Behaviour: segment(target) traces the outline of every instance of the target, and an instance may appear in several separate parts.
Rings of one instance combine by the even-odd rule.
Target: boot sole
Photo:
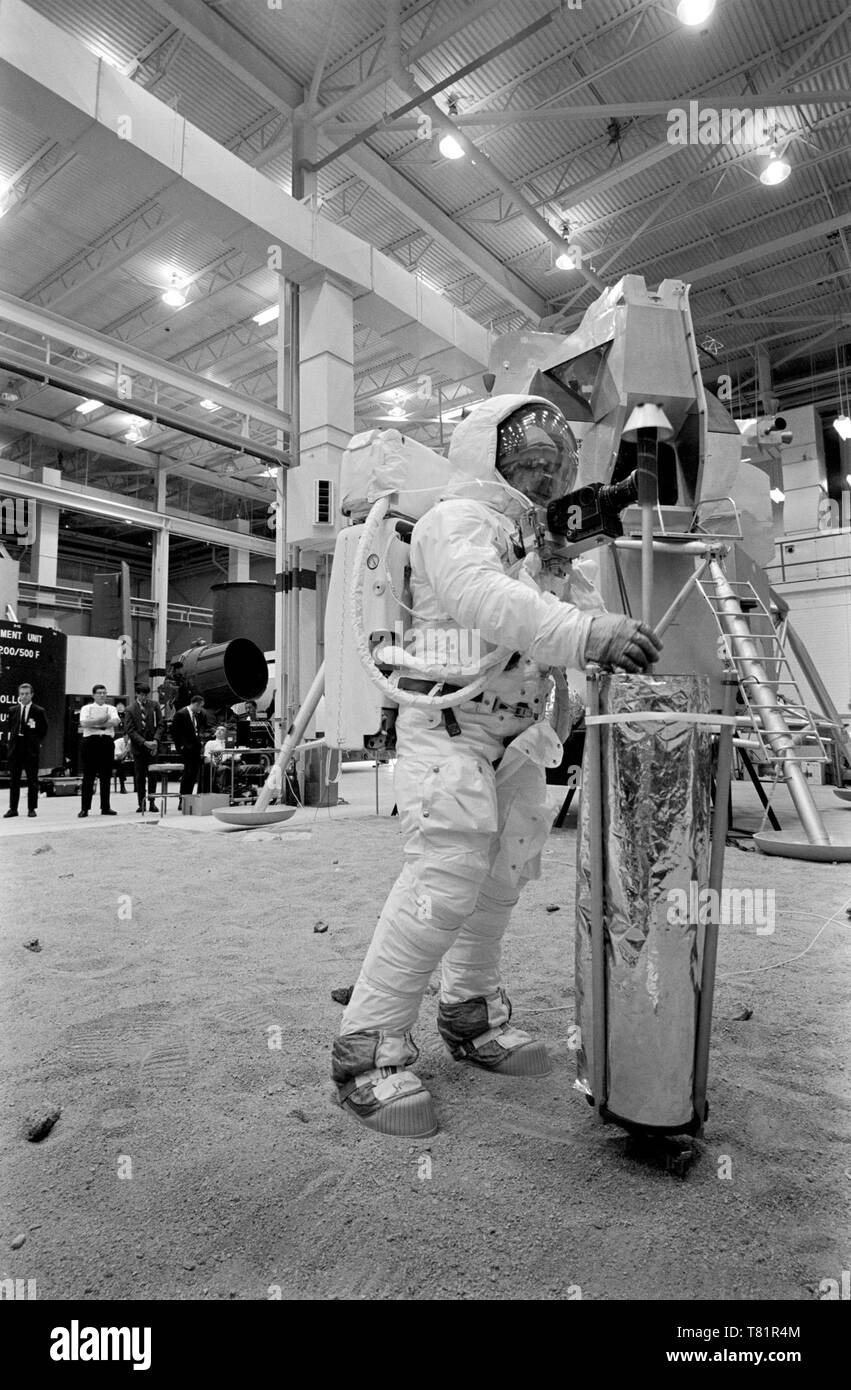
[[[481,1070],[500,1075],[530,1078],[543,1077],[551,1073],[552,1065],[547,1049],[543,1043],[533,1042],[520,1047],[507,1054],[503,1061],[494,1066],[479,1062],[473,1056],[460,1059],[475,1065]]]
[[[373,1131],[390,1137],[413,1138],[430,1138],[438,1132],[438,1123],[430,1094],[403,1097],[391,1102],[369,1115],[364,1115],[344,1101],[342,1108],[347,1110],[362,1124]]]

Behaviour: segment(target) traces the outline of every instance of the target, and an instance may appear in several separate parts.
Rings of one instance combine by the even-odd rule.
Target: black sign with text
[[[2,620],[0,624],[0,731],[5,757],[11,715],[17,702],[18,686],[27,681],[34,687],[34,702],[45,709],[49,725],[48,733],[42,744],[39,762],[41,769],[51,768],[62,763],[67,638],[65,634],[52,629]]]

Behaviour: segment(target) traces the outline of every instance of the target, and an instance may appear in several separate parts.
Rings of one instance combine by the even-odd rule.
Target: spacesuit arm
[[[421,564],[442,606],[462,627],[478,632],[485,641],[521,652],[543,666],[584,666],[585,647],[593,616],[540,591],[531,580],[515,579],[505,573],[499,554],[498,532],[479,505],[459,500],[436,507],[416,528],[412,542],[412,562]]]

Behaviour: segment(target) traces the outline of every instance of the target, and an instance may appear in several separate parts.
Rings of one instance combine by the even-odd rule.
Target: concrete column
[[[58,580],[58,550],[60,513],[58,508],[40,503],[36,506],[35,531],[30,579],[39,586],[56,587]],[[34,481],[61,488],[62,480],[61,471],[50,467],[41,467],[34,470]],[[38,624],[49,627],[56,627],[56,620],[45,616],[43,610],[55,603],[53,594],[46,593],[39,597]]]
[[[153,625],[151,671],[154,676],[151,684],[160,679],[166,665],[168,630],[169,533],[166,526],[162,531],[154,531],[152,539],[151,584],[151,597],[156,606]],[[157,481],[156,509],[161,512],[166,511],[166,469],[160,469]]]
[[[315,197],[319,180],[317,174],[304,169],[301,165],[301,160],[316,161],[319,153],[318,133],[307,105],[303,104],[294,109],[292,120],[292,169],[291,192],[293,197],[302,200]]]
[[[275,690],[274,701],[275,717],[274,730],[276,747],[280,747],[289,726],[289,690],[288,651],[291,621],[288,595],[286,589],[288,468],[277,469],[275,484],[274,523],[275,549]],[[297,366],[293,352],[293,335],[297,336],[294,314],[297,303],[297,289],[280,276],[278,286],[278,322],[276,344],[276,406],[282,413],[289,407],[292,420],[289,442],[290,454],[297,453],[296,423],[298,414],[297,385]],[[285,442],[283,429],[276,432],[276,446],[283,451]],[[289,359],[286,348],[288,339],[290,343]]]
[[[228,554],[228,582],[247,582],[250,578],[250,551],[229,547]],[[247,519],[239,518],[230,523],[230,529],[246,534],[250,533],[250,523]]]
[[[301,465],[288,476],[288,542],[302,549],[301,567],[315,571],[317,555],[333,550],[339,519],[339,463],[354,431],[353,316],[352,295],[346,284],[325,273],[309,281],[300,288],[299,456]],[[316,671],[316,588],[301,588],[299,607],[300,679],[299,700],[303,697]],[[317,482],[329,483],[332,490],[332,524],[316,522]]]

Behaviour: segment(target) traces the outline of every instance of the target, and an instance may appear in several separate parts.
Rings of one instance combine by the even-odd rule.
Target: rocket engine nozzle
[[[268,681],[268,666],[263,652],[248,638],[235,638],[228,642],[191,647],[170,661],[170,672],[179,688],[179,699],[189,698],[194,694],[203,695],[208,708],[222,708],[241,701],[256,699],[265,692]]]

